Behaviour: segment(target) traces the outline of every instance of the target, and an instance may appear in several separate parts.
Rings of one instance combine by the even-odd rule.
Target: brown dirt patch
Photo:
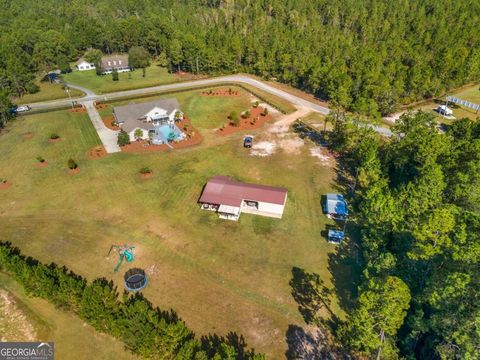
[[[94,105],[96,109],[104,109],[108,108],[108,106],[110,105],[99,102],[94,102]]]
[[[241,95],[239,90],[234,90],[227,88],[217,88],[217,89],[202,91],[201,94],[202,96],[229,97],[239,96]]]
[[[103,157],[107,155],[107,153],[104,147],[102,146],[96,146],[88,151],[88,158],[91,159],[98,159]]]
[[[82,106],[80,107],[76,107],[72,109],[69,109],[70,112],[75,113],[85,113],[86,111],[86,109]]]
[[[121,147],[121,151],[123,152],[130,153],[153,152],[160,151],[166,151],[170,149],[167,145],[164,144],[160,145],[149,144],[148,141],[134,141],[136,142],[131,142],[131,143]]]
[[[68,173],[71,175],[74,175],[79,173],[80,172],[80,168],[78,167],[74,169],[68,169]]]
[[[224,127],[217,130],[216,133],[223,136],[225,135],[229,135],[236,132],[244,130],[249,130],[261,128],[266,123],[272,120],[273,116],[270,114],[263,116],[260,114],[263,112],[263,108],[259,107],[255,108],[253,106],[250,110],[250,117],[245,119],[241,116],[239,126],[235,126],[231,123]]]
[[[142,180],[145,180],[153,178],[154,176],[153,172],[149,172],[151,173],[140,173],[139,176]]]
[[[42,162],[38,162],[34,165],[38,168],[43,168],[47,166],[48,166],[48,162],[46,161]]]
[[[62,141],[62,138],[56,138],[54,139],[50,138],[47,140],[51,143],[54,143]]]
[[[189,147],[200,144],[202,142],[203,138],[199,131],[192,126],[189,118],[185,117],[184,119],[176,124],[181,131],[187,135],[186,139],[182,141],[169,143],[170,147],[165,144],[159,145],[151,144],[147,141],[136,141],[122,147],[121,148],[122,152],[132,153],[147,152],[165,151]]]
[[[114,117],[113,115],[106,115],[108,116],[104,116],[102,119],[103,122],[106,127],[112,130],[118,130],[121,128],[116,125],[113,125]]]
[[[197,75],[190,73],[182,71],[180,71],[176,73],[175,74],[174,80],[177,81],[183,81],[200,79],[204,78],[208,78],[208,76],[204,75]]]
[[[180,142],[174,142],[170,145],[176,149],[188,147],[200,144],[202,142],[203,138],[199,131],[192,126],[191,121],[188,117],[184,117],[185,118],[181,121],[176,124],[180,130],[186,134],[187,138]]]
[[[11,183],[7,181],[8,182],[1,182],[0,185],[0,189],[7,189],[11,187],[12,185],[12,183]]]
[[[22,134],[23,139],[24,139],[28,140],[33,138],[33,133],[29,132],[25,132],[27,133]]]

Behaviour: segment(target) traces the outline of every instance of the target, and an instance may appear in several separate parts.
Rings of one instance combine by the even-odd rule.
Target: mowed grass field
[[[108,74],[100,76],[96,74],[95,70],[85,71],[74,71],[68,74],[63,75],[64,80],[69,83],[87,88],[98,94],[102,94],[112,92],[125,90],[141,88],[154,86],[171,83],[180,80],[176,75],[168,72],[167,69],[156,65],[152,65],[146,69],[146,77],[143,77],[143,73],[141,69],[129,72],[119,73],[119,81],[112,81],[112,75]],[[191,76],[188,76],[184,79],[191,79]]]
[[[72,360],[89,360],[93,359],[120,360],[138,359],[137,357],[125,350],[122,342],[104,334],[100,334],[73,314],[57,309],[51,304],[41,299],[28,297],[20,286],[9,277],[4,274],[0,273],[0,291],[9,291],[9,302],[13,300],[16,311],[12,313],[0,313],[0,329],[3,329],[2,316],[8,317],[3,322],[15,326],[16,325],[17,329],[6,329],[2,336],[7,335],[6,341],[55,341],[55,357],[59,359]],[[25,323],[29,323],[27,327],[33,329],[35,338],[24,338],[25,334],[19,331],[17,327],[26,327]],[[11,305],[5,309],[11,311]],[[17,323],[22,320],[22,324]]]
[[[211,129],[218,128],[229,121],[228,116],[232,111],[236,111],[239,116],[241,112],[251,109],[254,98],[250,93],[238,87],[230,86],[231,89],[239,92],[239,96],[226,97],[220,96],[205,96],[201,94],[204,89],[200,89],[182,92],[147,97],[117,102],[109,103],[107,108],[99,110],[101,116],[111,115],[114,106],[152,101],[157,99],[176,98],[179,104],[181,109],[192,121],[193,126],[200,129]],[[226,87],[213,87],[208,89],[228,88]]]
[[[39,92],[33,94],[29,94],[25,95],[20,98],[14,98],[13,102],[18,105],[23,104],[27,104],[58,99],[69,98],[68,93],[62,88],[62,84],[43,82],[38,81],[38,84],[40,88]],[[70,93],[71,99],[80,97],[84,95],[84,93],[78,90],[71,88]]]
[[[287,346],[285,335],[289,325],[303,323],[289,285],[293,266],[317,273],[339,295],[333,297],[332,310],[342,318],[344,314],[340,305],[351,284],[354,271],[349,261],[321,236],[327,221],[321,210],[321,195],[335,189],[333,169],[323,166],[310,155],[306,144],[299,155],[286,154],[280,150],[274,155],[264,158],[250,156],[249,151],[243,148],[241,133],[228,137],[216,137],[206,115],[217,112],[186,92],[178,101],[197,101],[197,108],[205,106],[205,125],[199,126],[206,140],[200,146],[162,153],[127,154],[117,153],[100,159],[88,160],[87,151],[100,142],[86,114],[73,114],[66,111],[38,114],[17,118],[0,137],[0,177],[12,182],[12,187],[0,191],[0,238],[14,243],[27,254],[46,262],[53,261],[89,278],[106,277],[115,281],[121,290],[123,273],[133,265],[147,270],[151,281],[143,293],[154,303],[164,309],[172,309],[200,336],[210,334],[226,335],[230,330],[244,336],[248,346],[265,353],[272,359],[283,359]],[[239,222],[220,220],[215,214],[200,210],[197,201],[207,180],[213,175],[227,175],[243,181],[285,187],[290,191],[283,219],[272,219],[243,214]],[[132,244],[136,246],[134,264],[123,264],[118,273],[112,273],[117,261],[117,254],[106,256],[112,244]],[[78,161],[81,171],[76,175],[67,174],[67,160],[71,157]],[[142,165],[152,167],[154,179],[141,180],[137,174]],[[50,163],[46,168],[35,168],[35,158],[40,155]],[[47,136],[55,131],[63,138],[60,142],[50,143]],[[185,104],[185,111],[195,122],[196,113]],[[21,135],[30,131],[34,136],[27,140]]]

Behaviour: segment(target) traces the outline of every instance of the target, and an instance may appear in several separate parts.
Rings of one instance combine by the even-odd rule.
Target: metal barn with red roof
[[[283,188],[268,186],[237,182],[226,176],[215,176],[208,181],[199,200],[202,209],[218,212],[221,219],[237,220],[242,212],[247,213],[278,218],[282,217],[287,198],[287,189]]]

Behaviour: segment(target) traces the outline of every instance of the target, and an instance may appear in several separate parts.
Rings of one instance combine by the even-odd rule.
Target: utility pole
[[[67,93],[73,110],[74,107],[73,102],[71,98],[69,86],[67,85],[65,85],[65,90]]]

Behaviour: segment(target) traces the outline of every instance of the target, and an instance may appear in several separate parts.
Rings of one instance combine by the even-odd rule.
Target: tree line
[[[0,86],[16,97],[36,90],[35,75],[56,68],[65,69],[89,48],[98,49],[105,53],[126,52],[133,47],[142,47],[161,64],[167,65],[172,69],[213,74],[243,71],[278,80],[310,92],[347,110],[375,116],[391,113],[398,105],[437,95],[447,90],[479,79],[480,73],[480,2],[468,0],[333,0],[112,0],[79,0],[74,2],[63,0],[13,0],[0,3]]]
[[[356,304],[337,332],[344,345],[358,354],[389,359],[480,359],[480,205],[480,123],[467,119],[457,120],[442,133],[438,130],[434,115],[420,112],[404,114],[392,129],[394,136],[389,140],[382,139],[358,117],[345,117],[337,113],[330,118],[334,127],[330,140],[334,148],[341,153],[341,162],[347,185],[355,188],[351,195],[351,205],[354,209],[353,223],[360,233],[361,260],[362,274]]]
[[[127,349],[146,359],[185,359],[204,360],[208,359],[223,360],[260,360],[266,358],[246,348],[243,338],[231,332],[226,338],[215,335],[204,336],[199,340],[195,338],[193,331],[189,329],[173,310],[165,311],[153,306],[140,292],[130,296],[125,290],[121,296],[112,282],[103,278],[89,282],[83,277],[53,263],[46,265],[30,257],[23,256],[18,249],[5,242],[0,242],[0,270],[8,273],[23,286],[28,295],[42,298],[47,300],[59,308],[73,312],[98,331],[108,334],[123,341]]]

